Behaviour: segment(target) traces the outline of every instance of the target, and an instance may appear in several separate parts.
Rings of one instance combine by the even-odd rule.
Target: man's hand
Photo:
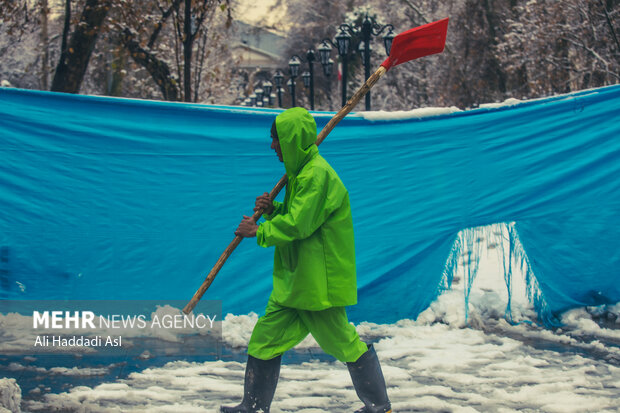
[[[249,237],[255,237],[258,226],[252,218],[244,215],[242,220],[234,234],[238,236]]]
[[[264,194],[256,198],[254,212],[258,211],[259,209],[263,209],[264,213],[268,215],[269,215],[273,212],[274,208],[273,203],[269,196],[269,193],[265,192]]]

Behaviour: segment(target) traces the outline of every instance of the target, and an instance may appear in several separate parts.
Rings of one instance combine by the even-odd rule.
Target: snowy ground
[[[513,326],[503,319],[507,296],[495,248],[489,248],[471,293],[467,323],[464,309],[463,274],[457,274],[452,290],[445,293],[415,321],[405,319],[390,325],[362,323],[356,327],[364,340],[374,342],[382,364],[394,412],[620,412],[620,305],[574,310],[564,315],[562,329],[551,331],[532,323],[535,317],[525,297],[523,281],[516,277],[513,281]],[[244,371],[243,352],[258,316],[252,314],[239,316],[227,315],[223,326],[223,337],[227,347],[234,350],[224,359],[205,362],[176,360],[157,367],[146,367],[115,379],[117,365],[91,366],[37,366],[37,359],[32,357],[11,364],[12,375],[24,389],[29,388],[23,380],[66,380],[65,389],[57,390],[45,384],[24,391],[22,405],[23,412],[215,412],[220,404],[235,404],[241,397]],[[285,361],[272,408],[272,412],[331,412],[350,411],[360,406],[354,391],[345,365],[321,353],[313,339],[309,336]]]

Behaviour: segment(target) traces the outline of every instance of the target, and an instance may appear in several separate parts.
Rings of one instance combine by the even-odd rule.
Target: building
[[[286,45],[284,37],[273,31],[264,28],[258,27],[236,20],[233,24],[233,41],[231,46],[231,50],[236,60],[240,61],[239,68],[249,72],[260,68],[260,70],[271,71],[282,67],[286,64],[283,59]]]

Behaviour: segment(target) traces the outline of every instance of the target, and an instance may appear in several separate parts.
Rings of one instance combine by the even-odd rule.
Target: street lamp
[[[254,94],[256,95],[256,102],[262,102],[264,93],[263,89],[259,88],[258,88],[254,90]]]
[[[393,31],[393,27],[390,25],[388,33],[384,36],[383,36],[385,51],[386,49],[386,54],[389,56],[391,49],[392,43],[395,36]]]
[[[358,48],[358,51],[362,57],[362,60],[365,61],[366,59],[366,45],[364,41],[361,41]],[[371,46],[368,47],[368,48],[372,54],[372,46]]]
[[[309,73],[308,71],[309,76],[308,83],[309,84],[305,86],[310,88],[310,102],[311,110],[315,110],[314,103],[314,75],[313,66],[315,59],[316,61],[315,53],[313,49],[309,49],[306,54],[306,59],[308,63],[309,67]],[[306,83],[306,81],[303,82]]]
[[[320,61],[322,65],[324,74],[329,77],[333,71],[333,67],[334,61],[330,57],[332,48],[328,42],[332,42],[328,39],[324,39],[318,49],[319,53]]]
[[[291,77],[287,82],[287,86],[292,97],[292,107],[296,106],[295,105],[295,84],[293,79]]]
[[[266,80],[262,82],[263,98],[263,99],[265,103],[265,106],[272,106],[273,104],[272,100],[271,99],[271,93],[273,86],[273,85],[270,81]]]
[[[339,56],[346,56],[348,53],[351,41],[351,34],[347,33],[346,28],[351,29],[349,25],[343,24],[339,27],[340,31],[339,34],[335,37],[337,44]]]
[[[295,79],[299,74],[299,68],[301,63],[298,56],[295,55],[289,60],[290,78],[287,84],[289,88],[292,98],[292,107],[296,106],[295,105]]]
[[[325,76],[329,77],[333,73],[334,61],[334,60],[330,58],[327,64],[323,66],[323,68]]]
[[[275,83],[276,90],[278,97],[278,106],[282,108],[282,95],[283,91],[282,87],[283,77],[284,77],[281,71],[277,70],[273,78]]]
[[[349,52],[351,48],[352,35],[361,35],[362,38],[357,49],[361,53],[364,64],[365,72],[365,79],[370,78],[370,59],[371,49],[370,42],[372,36],[378,37],[385,29],[389,30],[387,34],[383,36],[385,49],[388,56],[390,51],[392,42],[394,38],[393,25],[389,24],[382,26],[377,23],[374,18],[370,18],[367,13],[361,26],[357,26],[353,27],[345,23],[339,26],[339,33],[335,36],[336,44],[342,63],[342,106],[346,105],[347,65]],[[323,41],[321,59],[322,63],[327,61],[331,49],[323,46],[329,46],[327,39]],[[365,100],[365,107],[368,112],[371,108],[370,92],[367,92]]]
[[[265,96],[270,96],[272,91],[273,85],[270,81],[267,80],[263,82],[262,87]]]
[[[351,41],[351,35],[345,31],[345,29],[341,24],[340,29],[340,33],[335,37],[337,45],[339,55],[341,59],[342,63],[342,106],[345,107],[347,99],[346,96],[346,85],[347,61],[348,63],[347,54],[348,54]]]
[[[309,88],[310,94],[310,107],[313,111],[315,107],[314,102],[314,72],[313,65],[316,60],[316,55],[314,49],[308,49],[305,56],[309,71],[304,71],[301,76],[303,80],[305,88]],[[293,55],[289,62],[289,66],[291,66],[291,75],[293,79],[298,76],[299,71],[299,67],[302,62],[305,62],[297,55]],[[290,65],[294,63],[295,67],[296,74],[297,75],[293,76],[293,67]]]

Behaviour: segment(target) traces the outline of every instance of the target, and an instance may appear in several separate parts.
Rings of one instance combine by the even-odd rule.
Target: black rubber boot
[[[238,406],[232,407],[220,406],[220,412],[225,413],[252,413],[261,412],[268,413],[276,388],[279,376],[281,361],[281,355],[271,360],[261,360],[248,355],[248,357],[245,374],[243,401]]]
[[[373,346],[369,344],[368,351],[361,356],[356,362],[351,362],[347,363],[354,387],[358,396],[365,406],[361,409],[356,411],[356,413],[386,413],[391,412],[391,405],[387,395],[386,384],[381,369],[380,364]]]

